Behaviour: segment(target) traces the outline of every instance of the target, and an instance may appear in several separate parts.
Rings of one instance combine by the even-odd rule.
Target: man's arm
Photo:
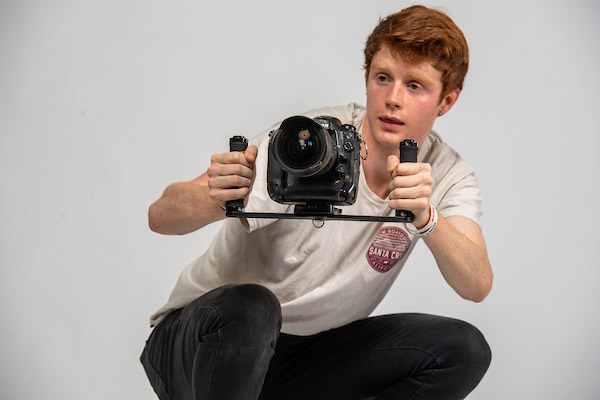
[[[492,269],[488,257],[484,238],[480,228],[477,223],[465,217],[455,216],[444,218],[438,215],[438,224],[432,233],[423,239],[432,252],[442,274],[449,285],[463,298],[477,302],[483,301],[492,289],[493,276]]]
[[[167,187],[160,198],[150,206],[148,214],[150,230],[164,234],[180,235],[192,232],[218,220],[225,218],[225,213],[223,209],[227,201],[242,198],[246,200],[251,190],[255,175],[254,164],[257,153],[257,147],[252,145],[243,153],[235,152],[218,154],[211,156],[211,164],[206,173],[191,181],[174,183]]]
[[[463,298],[477,302],[483,301],[491,290],[493,279],[493,275],[482,232],[477,223],[465,217],[453,216],[446,219],[438,215],[438,222],[433,232],[424,239],[435,258],[440,271],[450,286]],[[388,160],[388,170],[391,174],[391,180],[389,189],[390,207],[396,209],[411,210],[415,216],[413,224],[418,228],[425,226],[430,217],[430,199],[433,181],[431,175],[431,165],[422,163],[399,163],[397,156],[390,156]]]

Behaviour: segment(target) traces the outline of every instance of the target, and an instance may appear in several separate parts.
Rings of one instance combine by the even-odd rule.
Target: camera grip
[[[243,153],[247,149],[248,145],[248,141],[246,137],[242,136],[237,136],[237,135],[230,138],[229,144],[229,148],[230,152],[238,151]],[[242,211],[244,207],[244,199],[238,199],[236,200],[231,200],[226,202],[226,212],[233,211]]]
[[[401,163],[407,162],[417,163],[418,144],[415,140],[407,139],[402,141],[399,145],[399,159]],[[396,217],[402,218],[406,222],[412,222],[414,219],[414,215],[411,211],[405,210],[396,210]]]

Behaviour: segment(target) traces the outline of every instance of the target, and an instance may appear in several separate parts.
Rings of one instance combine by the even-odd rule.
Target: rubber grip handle
[[[230,138],[229,145],[230,152],[238,151],[243,152],[247,149],[248,145],[248,141],[246,137],[242,136],[234,136]],[[238,199],[236,200],[231,200],[226,203],[226,212],[231,210],[236,211],[242,211],[244,207],[244,199]]]
[[[408,162],[417,163],[418,144],[416,141],[409,139],[402,141],[399,145],[399,159],[401,163]],[[414,215],[411,211],[405,210],[396,210],[396,217],[399,217],[403,219],[407,222],[412,222],[414,219]]]

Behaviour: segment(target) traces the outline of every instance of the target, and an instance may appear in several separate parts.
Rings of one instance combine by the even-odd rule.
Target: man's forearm
[[[204,185],[192,182],[179,182],[171,185],[166,188],[162,196],[154,203],[150,206],[148,214],[150,229],[161,234],[181,235],[192,232],[218,220],[225,218],[225,213],[219,206],[219,205],[208,196],[208,187]]]
[[[475,222],[461,217],[451,217],[447,220],[439,215],[438,224],[432,233],[425,238],[425,242],[433,254],[443,276],[450,286],[463,298],[477,302],[484,300],[492,288],[493,275],[482,234]]]

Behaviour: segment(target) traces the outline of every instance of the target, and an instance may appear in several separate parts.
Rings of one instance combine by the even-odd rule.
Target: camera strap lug
[[[357,132],[356,135],[357,138],[359,143],[360,149],[360,153],[359,151],[360,156],[363,161],[367,159],[368,155],[368,147],[366,143],[363,139],[361,134]],[[365,154],[363,158],[362,152],[362,148],[364,144]]]

